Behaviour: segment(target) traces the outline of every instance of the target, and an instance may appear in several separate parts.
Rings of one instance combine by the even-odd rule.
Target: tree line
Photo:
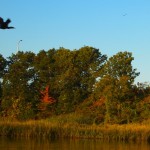
[[[150,88],[148,84],[135,84],[135,80],[139,73],[132,65],[134,58],[130,52],[120,52],[109,58],[98,49],[88,46],[84,46],[77,50],[71,50],[61,47],[58,49],[51,49],[47,51],[43,50],[40,51],[36,54],[32,52],[25,52],[19,51],[7,58],[5,58],[0,54],[0,116],[4,118],[7,117],[20,120],[33,119],[38,119],[50,117],[56,115],[71,113],[75,112],[83,115],[83,119],[87,123],[126,123],[148,119],[150,116],[150,107],[149,100]]]

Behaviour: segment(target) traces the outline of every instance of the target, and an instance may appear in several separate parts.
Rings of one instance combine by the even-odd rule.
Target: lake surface
[[[150,150],[150,144],[144,143],[130,143],[112,142],[103,142],[100,140],[79,139],[63,140],[52,140],[54,141],[49,140],[45,140],[23,139],[12,139],[4,138],[0,137],[0,150]]]

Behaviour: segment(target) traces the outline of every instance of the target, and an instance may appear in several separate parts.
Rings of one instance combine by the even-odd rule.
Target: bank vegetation
[[[59,49],[41,50],[36,54],[30,51],[26,52],[19,51],[7,58],[5,58],[0,54],[0,135],[23,136],[28,137],[32,136],[57,137],[78,137],[112,139],[117,139],[121,140],[130,139],[134,139],[149,140],[149,125],[143,125],[143,122],[147,122],[150,118],[150,86],[148,82],[140,83],[136,83],[135,80],[141,74],[132,66],[134,58],[131,52],[125,51],[121,51],[114,55],[108,58],[107,54],[102,54],[100,50],[94,47],[84,46],[79,49],[71,50],[60,47]],[[68,118],[73,121],[67,122]]]

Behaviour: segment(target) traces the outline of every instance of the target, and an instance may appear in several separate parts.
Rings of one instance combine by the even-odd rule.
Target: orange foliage
[[[105,98],[101,97],[103,98],[101,98],[98,100],[92,103],[94,104],[89,108],[92,108],[90,109],[102,106],[105,102]]]
[[[148,96],[144,98],[140,103],[143,104],[150,104],[150,96]]]
[[[55,103],[56,101],[54,98],[49,96],[49,86],[46,86],[45,90],[43,91],[41,91],[42,98],[41,99],[42,102],[49,104]]]

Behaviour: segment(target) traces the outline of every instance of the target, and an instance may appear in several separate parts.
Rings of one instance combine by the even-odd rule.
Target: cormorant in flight
[[[0,29],[14,29],[14,27],[10,26],[7,25],[12,21],[9,19],[7,19],[4,23],[3,18],[0,17]]]

